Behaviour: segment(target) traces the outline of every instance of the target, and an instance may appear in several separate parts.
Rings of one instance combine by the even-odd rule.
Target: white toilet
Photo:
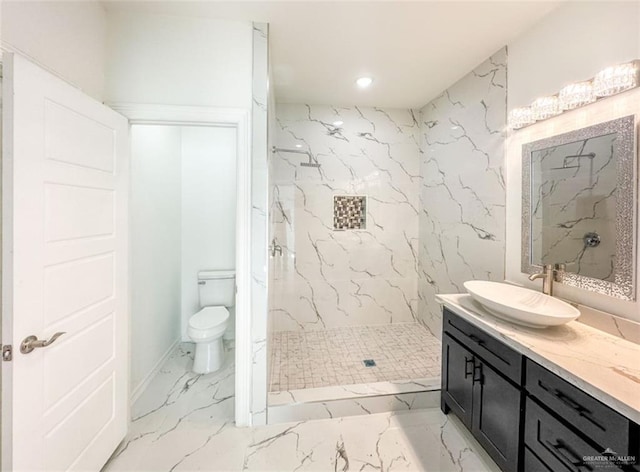
[[[189,320],[187,334],[195,344],[195,356],[192,370],[196,373],[206,374],[221,369],[224,360],[223,336],[229,324],[230,315],[227,307],[234,307],[235,295],[235,271],[202,271],[198,273],[199,298],[202,309],[192,316]]]

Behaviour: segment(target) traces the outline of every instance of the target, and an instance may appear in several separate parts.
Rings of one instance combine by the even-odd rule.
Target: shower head
[[[281,152],[286,152],[299,154],[303,154],[308,156],[309,160],[308,162],[302,162],[300,165],[304,167],[309,167],[318,168],[321,166],[313,156],[310,151],[306,151],[294,149],[276,148],[274,145],[272,148],[272,153]]]
[[[564,157],[563,162],[563,166],[559,167],[550,168],[549,170],[558,170],[573,169],[580,168],[580,164],[578,159],[585,157],[592,159],[596,157],[595,153],[591,152],[591,153],[584,154],[568,155]]]

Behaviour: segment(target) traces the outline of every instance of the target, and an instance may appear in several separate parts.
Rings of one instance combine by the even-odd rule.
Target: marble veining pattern
[[[318,161],[320,168],[301,167],[305,157],[298,154],[277,152],[271,156],[270,167],[272,190],[270,209],[272,237],[282,249],[282,255],[277,253],[270,259],[270,307],[271,329],[275,331],[305,331],[340,327],[417,321],[418,194],[420,180],[419,115],[410,110],[277,104],[277,148],[309,150]],[[366,195],[366,228],[355,231],[334,231],[333,198],[337,196]]]
[[[536,265],[564,263],[567,271],[589,277],[610,281],[615,281],[616,239],[616,162],[614,154],[616,134],[609,134],[531,152],[531,208],[532,262]],[[598,247],[588,247],[582,238],[589,233],[595,233],[600,237]],[[523,152],[527,152],[527,147],[523,147]]]
[[[561,326],[542,329],[525,328],[503,321],[489,314],[468,295],[455,294],[453,295],[438,295],[438,300],[463,318],[501,340],[508,345],[635,422],[640,424],[640,346],[631,342],[575,321]]]
[[[531,158],[540,153],[544,156],[549,153],[550,148],[560,149],[579,145],[591,148],[589,172],[580,172],[583,182],[577,181],[577,187],[584,187],[577,194],[567,196],[567,202],[559,202],[560,212],[555,211],[557,229],[550,230],[552,251],[546,250],[546,240],[542,237],[542,253],[548,252],[555,258],[559,255],[561,261],[573,252],[575,257],[567,262],[569,269],[562,274],[562,283],[586,291],[596,292],[627,300],[635,300],[636,287],[634,281],[635,266],[634,247],[637,232],[634,225],[637,200],[636,186],[634,182],[636,154],[635,141],[636,128],[634,114],[576,129],[582,122],[574,124],[569,132],[527,142],[514,140],[516,148],[522,142],[522,186],[521,271],[532,274],[536,269],[536,243],[531,236],[536,220],[530,210],[536,210],[535,200],[531,195],[538,165],[529,165]],[[562,168],[571,167],[580,169],[579,162],[587,156],[576,154],[563,157]],[[601,247],[581,247],[585,230],[593,233],[589,237],[600,237]],[[553,187],[548,185],[543,191],[552,193]],[[599,160],[596,150],[604,148]],[[562,122],[561,117],[555,117],[554,123]],[[549,178],[553,185],[560,178]],[[572,210],[574,214],[566,213],[565,209]],[[615,245],[615,256],[610,253]],[[608,140],[611,146],[606,150]],[[600,145],[593,145],[600,140]]]
[[[103,472],[135,471],[158,472],[203,470],[210,471],[363,471],[367,470],[392,471],[440,471],[445,472],[498,471],[499,469],[455,417],[444,415],[436,408],[403,412],[374,414],[354,417],[304,421],[250,428],[236,428],[233,423],[234,385],[233,353],[229,351],[226,365],[217,373],[202,375],[189,372],[192,356],[192,345],[184,343],[171,357],[133,407],[133,419],[127,436],[108,464],[103,468]]]
[[[473,279],[503,281],[505,271],[505,218],[504,131],[506,123],[506,87],[507,57],[506,48],[499,51],[423,108],[421,122],[422,149],[419,230],[419,317],[435,335],[440,336],[442,319],[440,307],[434,300],[435,294],[463,292],[463,282]]]
[[[252,202],[251,219],[251,335],[252,373],[251,412],[254,424],[266,424],[267,368],[266,338],[267,333],[268,295],[267,284],[268,278],[267,269],[268,224],[267,217],[268,195],[268,40],[269,31],[268,25],[264,23],[254,23],[253,28],[252,127],[251,170],[252,174],[251,197]]]
[[[419,410],[429,408],[438,408],[440,404],[440,390],[405,393],[390,395],[368,396],[358,398],[327,400],[316,402],[287,404],[275,406],[269,405],[268,414],[268,424],[273,424],[306,420],[337,418],[342,417],[368,415],[396,411]]]
[[[581,315],[578,321],[622,339],[632,342],[636,344],[640,344],[640,323],[613,315],[582,305],[578,305]]]
[[[399,323],[390,325],[335,328],[324,330],[275,332],[271,334],[270,392],[285,391],[333,386],[344,388],[348,385],[387,381],[408,381],[415,379],[440,377],[441,342],[419,323]],[[375,367],[366,367],[363,361],[370,359],[375,360]]]
[[[440,375],[432,377],[407,380],[385,381],[346,385],[339,385],[324,387],[310,388],[269,392],[268,399],[268,407],[299,403],[321,402],[330,400],[361,399],[368,397],[374,397],[400,395],[407,393],[412,393],[430,391],[439,391],[441,387]]]

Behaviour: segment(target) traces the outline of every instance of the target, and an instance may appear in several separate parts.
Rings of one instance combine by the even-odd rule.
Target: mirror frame
[[[638,224],[635,217],[637,213],[637,204],[638,173],[636,155],[636,125],[634,114],[561,134],[522,145],[522,223],[521,272],[532,275],[541,271],[543,267],[532,263],[531,220],[531,156],[533,152],[604,135],[617,133],[614,150],[616,157],[616,179],[617,183],[615,224],[616,228],[616,256],[614,282],[606,281],[568,272],[563,273],[559,282],[563,284],[629,301],[636,300],[635,286],[636,272],[636,250],[635,244]]]

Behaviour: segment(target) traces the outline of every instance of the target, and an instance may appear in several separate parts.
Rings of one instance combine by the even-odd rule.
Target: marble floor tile
[[[248,428],[236,428],[233,422],[234,379],[233,352],[227,352],[227,362],[221,371],[207,375],[189,373],[192,345],[182,344],[132,408],[133,418],[128,435],[102,472],[143,471],[318,471],[456,471],[460,472],[487,471],[497,472],[498,468],[458,421],[435,408],[405,412],[390,412],[354,417],[305,421]]]

